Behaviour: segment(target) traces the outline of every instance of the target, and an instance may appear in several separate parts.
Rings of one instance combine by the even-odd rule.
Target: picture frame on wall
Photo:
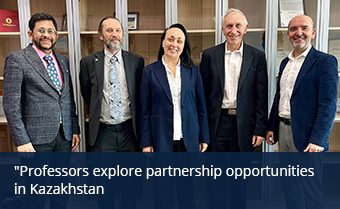
[[[290,20],[294,17],[301,14],[305,14],[304,0],[280,0],[279,3],[279,28],[287,28]]]
[[[128,13],[128,30],[138,30],[138,21],[139,13],[137,12],[133,13]]]
[[[128,18],[127,24],[128,26],[128,30],[138,30],[139,13],[140,12],[129,12],[127,16]],[[116,17],[116,13],[114,11],[113,16]]]

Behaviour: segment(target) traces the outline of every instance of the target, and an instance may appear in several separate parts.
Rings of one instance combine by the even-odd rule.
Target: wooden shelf
[[[58,35],[68,35],[68,31],[58,31]]]
[[[288,30],[288,28],[279,28],[276,30],[283,32],[287,32]]]
[[[163,32],[163,30],[132,30],[127,33],[132,34],[144,34],[142,35],[149,34],[162,34]]]
[[[7,125],[7,120],[5,116],[1,116],[0,119],[0,125]]]
[[[337,112],[336,115],[334,122],[335,123],[339,123],[340,121],[340,112]]]
[[[340,27],[329,27],[329,30],[332,31],[340,31]]]
[[[20,36],[20,32],[0,32],[0,36],[14,36],[12,35]]]
[[[132,34],[144,34],[142,35],[149,34],[161,34],[165,31],[163,30],[131,30],[127,33]],[[187,30],[188,33],[215,33],[215,30],[213,29],[205,29],[201,30]],[[96,31],[81,31],[80,34],[83,35],[95,35],[99,33]],[[264,29],[258,29],[258,31],[264,31]],[[252,28],[251,30],[253,31]]]
[[[247,32],[264,32],[265,30],[265,28],[249,28],[248,27]]]
[[[98,31],[81,31],[80,34],[83,35],[93,35],[98,34]]]

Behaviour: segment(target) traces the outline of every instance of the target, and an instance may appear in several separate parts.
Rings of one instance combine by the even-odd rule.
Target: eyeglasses
[[[40,28],[37,30],[40,34],[44,35],[42,34],[45,34],[46,31],[49,35],[56,35],[57,33],[57,31],[49,28],[50,29]]]

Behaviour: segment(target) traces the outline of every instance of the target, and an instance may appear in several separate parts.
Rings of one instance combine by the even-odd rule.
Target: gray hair
[[[222,27],[223,25],[223,24],[225,17],[229,14],[233,12],[237,12],[241,14],[244,18],[245,20],[245,24],[248,25],[248,23],[247,19],[245,15],[241,10],[234,8],[230,8],[226,11],[226,15],[225,13],[222,23]]]

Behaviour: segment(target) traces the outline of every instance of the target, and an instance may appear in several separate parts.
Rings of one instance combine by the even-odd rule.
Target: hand
[[[36,151],[33,146],[31,142],[28,143],[23,145],[17,146],[17,150],[19,153],[19,155],[25,158],[30,158],[34,156],[33,152],[37,152]]]
[[[324,149],[325,148],[318,145],[310,143],[309,143],[307,147],[304,151],[305,152],[323,152]]]
[[[274,145],[274,136],[272,131],[268,131],[266,135],[266,138],[267,144],[272,145]]]
[[[31,142],[28,143],[23,145],[17,146],[17,151],[20,152],[36,152]]]
[[[253,147],[257,147],[257,146],[261,145],[261,143],[266,139],[264,137],[253,135],[252,142]]]
[[[154,152],[153,146],[148,146],[150,147],[144,147],[142,151],[145,152]]]
[[[199,143],[200,151],[201,152],[205,152],[208,146],[208,144],[206,143]]]
[[[72,152],[78,147],[80,142],[80,138],[78,134],[74,134],[73,136],[72,143],[72,151],[71,149]]]

